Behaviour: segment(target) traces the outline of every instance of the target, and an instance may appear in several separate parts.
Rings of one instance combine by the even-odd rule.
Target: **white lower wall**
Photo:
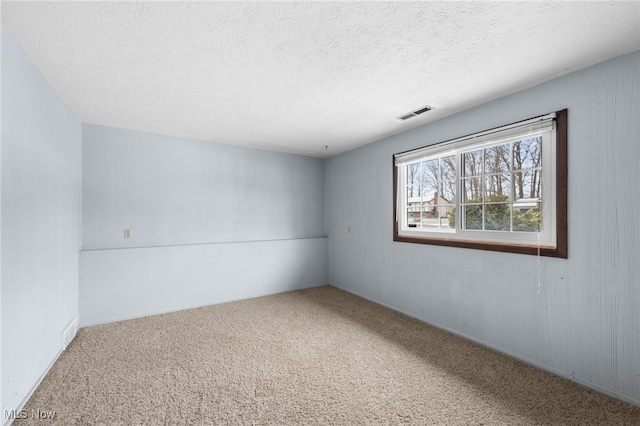
[[[328,258],[328,238],[300,239],[187,245],[142,248],[83,250],[81,257],[80,325],[85,326],[261,296],[327,284]]]

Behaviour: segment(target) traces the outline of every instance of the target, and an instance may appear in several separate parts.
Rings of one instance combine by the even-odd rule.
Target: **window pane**
[[[446,181],[442,182],[441,195],[445,202],[452,204],[455,204],[456,200],[455,195],[455,187],[456,189],[455,179],[450,181]]]
[[[516,200],[534,198],[541,199],[542,193],[541,170],[536,169],[520,172],[513,173],[514,185],[514,192],[515,190],[514,199]]]
[[[464,229],[473,229],[482,230],[482,223],[483,209],[482,205],[473,205],[469,206],[463,206],[464,210]]]
[[[510,199],[511,187],[510,181],[511,181],[509,173],[502,174],[490,175],[485,178],[485,202],[504,202]]]
[[[542,219],[542,215],[539,208],[522,208],[514,204],[513,209],[513,231],[522,232],[541,232]]]
[[[464,196],[464,202],[469,203],[482,203],[482,182],[481,178],[470,178],[463,180]]]
[[[452,228],[451,224],[455,224],[454,219],[452,215],[452,211],[455,206],[449,205],[437,205],[439,206],[430,205],[424,207],[422,225],[424,228],[441,229],[450,229]]]
[[[423,227],[432,228],[438,228],[438,221],[439,223],[438,216],[438,206],[432,202],[434,201],[430,199],[430,201],[423,204]]]
[[[484,209],[485,213],[485,230],[510,231],[511,215],[511,209],[509,204],[505,203],[498,203],[494,204],[486,204]]]
[[[453,204],[445,204],[438,207],[440,214],[440,228],[449,229],[455,229],[456,225],[456,214],[455,216],[456,206]]]
[[[442,204],[438,206],[439,216],[439,222],[440,228],[445,229],[455,229],[455,205],[449,204]]]
[[[421,192],[422,187],[420,186],[410,186],[408,187],[407,188],[407,202],[414,201],[416,197],[417,198],[421,197],[422,191]]]
[[[407,185],[419,185],[421,180],[421,170],[420,163],[415,163],[407,165],[406,171],[407,177]]]
[[[440,164],[441,166],[441,180],[454,180],[456,177],[456,173],[455,169],[456,165],[456,160],[455,162],[456,156],[451,156],[443,157]]]
[[[464,176],[479,176],[482,172],[482,150],[477,150],[464,153],[463,157],[464,159]]]
[[[513,148],[513,170],[527,169],[537,167],[541,167],[542,136],[526,139],[514,143]]]
[[[435,181],[439,180],[439,170],[438,166],[439,162],[437,158],[433,160],[429,160],[422,163],[423,169],[423,181],[432,180],[430,181]]]
[[[421,213],[420,215],[421,210],[419,205],[416,207],[411,207],[407,208],[407,214],[406,218],[408,227],[411,228],[420,227],[421,221]]]
[[[509,159],[510,145],[508,144],[501,145],[490,147],[485,149],[485,167],[484,174],[495,173],[504,173],[509,172]]]
[[[438,186],[435,181],[429,180],[425,182],[423,189],[423,193],[425,200],[425,201],[434,197],[434,193],[435,194],[439,192],[439,190]]]

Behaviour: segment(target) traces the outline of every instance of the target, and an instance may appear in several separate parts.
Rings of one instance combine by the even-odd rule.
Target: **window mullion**
[[[479,184],[480,184],[482,220],[482,231],[486,230],[485,226],[486,224],[486,211],[485,186],[486,173],[485,166],[486,168],[485,156],[486,148],[481,148],[481,163]]]
[[[458,232],[462,229],[462,218],[464,213],[462,207],[461,201],[463,196],[462,173],[461,171],[463,167],[463,155],[461,151],[457,151],[455,155],[456,155],[456,208],[457,213],[455,217],[455,231]]]
[[[510,224],[509,228],[510,232],[514,232],[514,213],[515,191],[515,175],[513,171],[513,167],[514,161],[513,162],[514,143],[512,140],[509,144],[509,169],[510,189],[509,200],[510,220]]]

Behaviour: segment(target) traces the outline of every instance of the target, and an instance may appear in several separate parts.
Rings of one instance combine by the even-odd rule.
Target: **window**
[[[394,241],[433,244],[567,258],[567,109],[557,112],[453,140],[394,155]]]

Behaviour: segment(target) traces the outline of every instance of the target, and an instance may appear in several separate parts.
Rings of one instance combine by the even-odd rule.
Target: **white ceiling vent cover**
[[[434,109],[433,107],[429,106],[425,106],[421,108],[411,112],[404,114],[400,116],[396,117],[396,120],[404,121],[421,114]]]

